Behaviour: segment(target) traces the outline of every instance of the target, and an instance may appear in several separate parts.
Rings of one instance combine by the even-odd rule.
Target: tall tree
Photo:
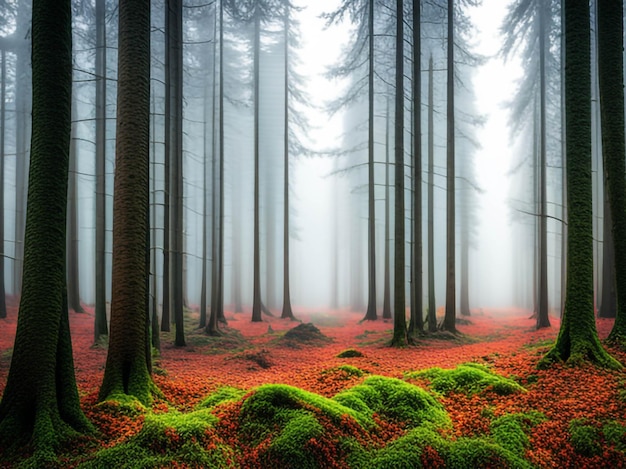
[[[67,223],[67,245],[66,249],[67,257],[67,265],[68,307],[72,310],[78,313],[84,313],[80,300],[80,286],[78,260],[79,255],[78,250],[78,197],[77,150],[77,123],[73,123],[72,126],[70,146],[69,163]],[[72,108],[72,115],[76,116],[76,100],[74,98]]]
[[[432,54],[429,58],[429,63],[428,108],[428,289],[428,328],[429,332],[435,332],[437,328],[435,287],[434,254],[434,98],[433,75],[433,59]]]
[[[541,361],[539,366],[547,366],[555,360],[577,365],[587,361],[610,368],[621,368],[620,364],[604,350],[599,340],[595,323],[593,289],[593,237],[591,159],[591,83],[590,60],[590,14],[588,1],[564,0],[565,61],[565,108],[566,134],[568,228],[567,285],[565,307],[556,343]]]
[[[446,201],[447,212],[446,245],[446,300],[444,320],[442,326],[444,330],[456,332],[456,305],[455,232],[455,141],[454,84],[454,0],[448,0],[447,15],[447,129]]]
[[[0,408],[0,454],[31,441],[34,451],[33,467],[46,467],[57,462],[54,451],[63,440],[79,432],[89,432],[91,427],[81,410],[75,379],[68,316],[65,278],[66,220],[71,113],[72,64],[71,11],[70,0],[34,0],[32,18],[32,58],[33,96],[31,160],[25,237],[23,286],[17,328],[10,369]]]
[[[108,328],[106,310],[106,131],[107,127],[106,118],[107,74],[106,60],[107,54],[106,27],[106,9],[105,0],[96,0],[95,6],[96,24],[95,75],[95,169],[96,176],[95,215],[95,308],[94,341],[98,341],[100,336],[108,334]]]
[[[624,138],[624,101],[623,42],[623,0],[597,0],[598,46],[598,58],[602,132],[602,146],[607,187],[611,212],[613,240],[615,253],[615,284],[617,296],[617,307],[616,318],[608,340],[626,347],[626,175],[626,152]]]
[[[414,187],[413,194],[413,239],[412,282],[411,288],[414,293],[414,306],[411,311],[408,333],[410,338],[414,338],[418,333],[423,331],[423,318],[422,314],[423,292],[422,267],[423,260],[422,249],[422,148],[421,121],[421,2],[413,0],[412,5],[412,36],[413,40],[412,55],[412,74],[413,126],[412,130],[413,138],[413,164],[412,179]]]
[[[0,52],[0,115],[0,318],[7,318],[4,264],[4,234],[5,230],[4,221],[4,175],[5,139],[6,107],[5,99],[6,93],[6,53],[3,48]]]
[[[116,140],[116,160],[114,189],[113,230],[112,296],[109,345],[104,376],[99,395],[101,401],[117,394],[132,395],[144,404],[150,403],[155,387],[150,374],[148,296],[147,286],[149,274],[149,157],[150,65],[150,0],[120,0],[119,9],[118,70]]]
[[[284,224],[283,231],[283,304],[281,318],[295,319],[292,308],[291,302],[290,279],[290,249],[289,240],[290,236],[289,229],[290,225],[289,220],[289,212],[290,208],[289,201],[290,180],[289,175],[289,146],[290,142],[289,129],[289,102],[290,66],[290,43],[289,39],[290,21],[290,9],[289,5],[285,5],[283,26],[284,40],[284,137],[283,145],[284,165],[284,177],[283,198],[284,202],[283,213]]]
[[[182,159],[183,143],[183,17],[182,0],[168,0],[165,21],[167,65],[166,70],[166,98],[169,102],[169,124],[166,129],[169,139],[170,165],[171,173],[164,176],[170,178],[171,200],[171,229],[169,233],[171,249],[170,256],[170,289],[172,313],[175,324],[175,346],[185,346],[184,330],[183,265],[184,248],[183,243],[183,163]]]
[[[396,47],[395,62],[396,66],[395,91],[395,199],[394,230],[395,236],[394,249],[394,321],[393,334],[391,346],[407,345],[406,310],[405,267],[405,213],[404,190],[404,53],[403,0],[396,0]]]

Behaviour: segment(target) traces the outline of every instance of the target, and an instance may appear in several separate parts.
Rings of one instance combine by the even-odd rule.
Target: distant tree
[[[4,238],[4,233],[5,229],[4,222],[4,180],[5,134],[6,112],[6,104],[5,100],[6,94],[6,53],[3,48],[0,52],[0,115],[0,318],[7,318],[5,279],[4,268],[5,263],[4,258],[5,253]]]
[[[394,222],[395,226],[394,233],[394,319],[393,334],[391,346],[407,345],[406,308],[405,267],[405,214],[404,191],[404,53],[403,0],[396,0],[396,21],[397,25],[396,36],[395,71],[396,75],[395,84],[395,130],[394,134],[395,142],[395,207]]]
[[[117,394],[133,396],[144,404],[150,403],[155,387],[151,377],[148,304],[149,252],[149,149],[150,93],[150,0],[121,0],[119,4],[119,17],[116,158],[114,191],[113,224],[112,296],[109,345],[104,376],[99,395],[99,400],[105,400]]]
[[[92,427],[81,410],[75,378],[68,316],[65,277],[67,188],[71,121],[72,71],[71,1],[34,0],[32,14],[32,43],[33,97],[31,162],[26,222],[24,272],[17,329],[9,373],[0,405],[0,453],[31,443],[34,451],[31,467],[50,467],[58,462],[54,453],[60,443],[79,432],[92,432]]]
[[[428,109],[428,286],[429,290],[428,295],[428,331],[434,333],[437,329],[436,307],[435,286],[434,261],[434,101],[433,78],[433,58],[431,53],[429,61]]]
[[[340,65],[333,70],[332,75],[344,77],[354,73],[361,68],[363,64],[367,63],[367,147],[368,157],[367,161],[368,169],[368,223],[367,227],[368,239],[367,257],[368,261],[368,299],[367,308],[364,320],[377,320],[376,299],[376,270],[375,209],[374,135],[375,71],[375,0],[343,0],[335,11],[326,15],[329,25],[342,20],[347,16],[357,25],[356,33]],[[354,86],[336,103],[337,107],[342,107],[354,102],[362,92],[362,81],[357,79],[353,81]]]
[[[623,52],[623,0],[597,0],[599,86],[601,107],[602,137],[602,151],[604,159],[605,172],[612,223],[612,230],[615,254],[615,284],[617,296],[617,307],[616,318],[609,338],[611,342],[626,346],[626,167],[625,160],[626,156],[624,128],[624,91]]]
[[[69,161],[68,194],[67,198],[68,202],[67,215],[67,269],[68,305],[70,309],[78,313],[84,313],[80,300],[80,280],[78,262],[79,253],[78,248],[78,197],[77,150],[77,134],[76,129],[77,123],[73,123],[71,134]],[[76,97],[73,100],[72,113],[74,117],[76,114]]]
[[[544,367],[555,361],[565,361],[570,364],[577,365],[589,361],[598,365],[611,368],[621,368],[620,364],[604,350],[599,340],[595,323],[593,289],[593,252],[591,154],[591,84],[590,61],[590,14],[588,1],[564,0],[565,62],[565,110],[566,132],[568,227],[567,288],[565,305],[560,330],[555,344],[538,364]]]

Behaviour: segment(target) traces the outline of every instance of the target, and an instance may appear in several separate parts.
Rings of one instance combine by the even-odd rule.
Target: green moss
[[[599,429],[591,425],[589,425],[585,419],[572,419],[569,424],[570,441],[576,452],[585,456],[592,456],[601,454],[602,448],[600,441],[601,437]]]
[[[230,386],[222,386],[199,403],[196,407],[198,409],[210,409],[225,402],[235,401],[241,399],[246,393],[246,391]]]
[[[407,469],[420,468],[424,467],[422,460],[422,454],[425,447],[429,446],[435,448],[438,452],[443,453],[448,452],[451,444],[430,428],[420,427],[410,431],[405,435],[390,443],[385,447],[375,453],[371,460],[365,465],[360,467],[376,469],[392,468],[397,469]]]
[[[96,408],[104,410],[107,412],[119,415],[123,415],[133,417],[146,413],[147,409],[138,399],[131,395],[120,393],[116,393],[111,395],[105,400],[97,404]]]
[[[291,411],[289,419],[282,430],[273,440],[269,448],[268,455],[270,459],[280,461],[280,467],[298,469],[315,469],[320,467],[316,459],[312,453],[307,450],[306,445],[309,440],[319,437],[324,431],[323,428],[311,412],[300,409]]]
[[[339,379],[343,378],[344,379],[349,379],[352,377],[360,377],[364,375],[364,371],[352,365],[343,364],[338,366],[327,369],[322,371],[322,375],[338,374],[340,375]]]
[[[531,469],[532,465],[517,455],[505,448],[484,438],[461,438],[452,443],[447,450],[442,455],[446,463],[445,467],[448,469],[464,469],[473,468],[496,467],[500,469]]]
[[[363,353],[355,349],[351,348],[344,350],[337,355],[338,358],[347,358],[362,357]]]
[[[218,419],[206,408],[186,414],[182,414],[175,411],[161,414],[147,414],[142,428],[139,433],[125,442],[114,447],[100,451],[92,458],[79,466],[83,469],[111,467],[120,468],[160,468],[173,466],[179,462],[194,467],[229,468],[227,461],[233,454],[232,449],[221,443],[211,431]]]
[[[370,418],[375,414],[398,421],[405,422],[410,429],[428,422],[438,427],[450,425],[449,418],[442,405],[436,399],[421,388],[398,379],[379,376],[372,376],[365,379],[363,383],[343,391],[334,396],[334,400]]]
[[[158,451],[176,449],[181,446],[183,442],[190,441],[202,441],[205,437],[207,430],[213,427],[217,422],[217,418],[207,409],[203,409],[192,412],[183,414],[176,411],[160,414],[148,414],[145,419],[144,424],[140,432],[135,436],[134,441],[145,447],[151,447]]]
[[[604,436],[606,442],[614,446],[616,450],[621,451],[626,451],[626,426],[616,421],[611,421],[604,424],[602,428],[602,432]]]
[[[531,427],[545,420],[545,416],[538,412],[532,412],[527,414],[521,413],[504,415],[493,420],[490,427],[491,435],[494,441],[501,446],[519,457],[523,457],[525,451],[531,442],[526,434],[530,431]]]
[[[370,426],[374,423],[361,413],[334,400],[291,386],[280,384],[267,384],[257,388],[243,403],[240,415],[240,422],[244,434],[255,445],[277,426],[283,428],[294,416],[293,410],[306,409],[316,409],[336,422],[340,422],[343,416],[347,415],[363,426]]]
[[[434,390],[443,394],[454,392],[464,393],[469,395],[482,392],[488,388],[501,395],[506,395],[518,392],[525,392],[524,388],[513,380],[501,376],[493,372],[486,367],[482,365],[474,363],[468,363],[457,366],[455,369],[444,369],[436,367],[406,374],[406,378],[424,378],[430,381],[430,387]]]

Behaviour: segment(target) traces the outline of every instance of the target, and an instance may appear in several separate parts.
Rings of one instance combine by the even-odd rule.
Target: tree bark
[[[407,344],[406,310],[405,273],[405,214],[404,191],[404,85],[403,81],[404,67],[404,58],[403,47],[404,43],[403,12],[403,0],[396,0],[396,21],[397,25],[396,38],[395,113],[395,221],[394,284],[394,324],[391,346],[402,346]]]
[[[33,4],[32,33],[33,97],[31,161],[25,236],[23,289],[21,297],[17,329],[9,373],[0,405],[0,457],[29,442],[33,445],[34,455],[30,465],[34,467],[49,467],[57,462],[54,452],[62,441],[79,432],[89,432],[93,429],[82,412],[75,380],[68,316],[65,278],[67,193],[71,120],[72,70],[71,1],[34,0]]]
[[[149,145],[150,77],[150,2],[146,0],[120,0],[119,13],[118,67],[115,180],[114,187],[113,230],[112,296],[109,345],[104,376],[99,395],[100,400],[114,398],[119,394],[133,396],[145,405],[149,404],[156,389],[150,374],[147,287],[149,272],[149,259],[147,255],[149,234],[148,212],[149,204]]]
[[[452,332],[456,332],[456,302],[455,237],[455,124],[454,97],[454,0],[448,0],[448,14],[447,29],[448,33],[447,46],[447,162],[446,191],[447,203],[446,264],[446,297],[445,314],[442,329]]]
[[[591,149],[591,84],[590,61],[590,15],[588,2],[564,0],[565,34],[565,91],[566,133],[568,229],[567,285],[565,307],[558,337],[554,346],[541,361],[539,365],[545,367],[556,361],[564,361],[573,366],[588,362],[611,368],[621,368],[620,364],[604,350],[598,338],[594,314],[593,281],[593,243]],[[610,100],[616,100],[613,95]]]

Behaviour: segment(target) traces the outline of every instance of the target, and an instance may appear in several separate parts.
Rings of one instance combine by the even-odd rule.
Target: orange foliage
[[[456,392],[440,398],[454,425],[444,436],[451,438],[467,437],[489,434],[490,420],[501,415],[536,410],[548,417],[529,431],[530,445],[525,457],[532,463],[541,468],[574,467],[578,468],[625,467],[623,453],[607,444],[600,455],[584,456],[576,453],[569,439],[569,424],[572,419],[584,418],[598,427],[611,420],[626,425],[626,397],[618,397],[625,392],[623,372],[601,370],[593,367],[573,368],[557,365],[547,370],[536,370],[536,363],[548,349],[547,341],[555,339],[559,325],[558,319],[551,318],[552,328],[537,331],[526,312],[514,312],[498,317],[488,311],[469,317],[471,324],[457,326],[461,332],[476,341],[452,341],[427,337],[414,346],[398,349],[388,347],[393,324],[381,321],[360,323],[361,313],[339,317],[325,316],[317,327],[333,341],[322,347],[286,347],[277,340],[280,333],[295,326],[294,322],[271,318],[262,323],[252,323],[247,315],[227,313],[229,327],[240,332],[247,343],[248,350],[264,350],[272,366],[263,368],[243,359],[231,359],[240,351],[209,353],[201,345],[179,348],[172,346],[170,336],[163,334],[161,355],[156,366],[164,372],[155,373],[154,379],[164,395],[154,405],[153,412],[165,412],[172,408],[188,412],[208,394],[224,384],[248,390],[264,383],[284,383],[329,397],[362,381],[363,377],[343,371],[341,366],[347,364],[369,373],[401,378],[404,372],[436,366],[447,368],[471,361],[490,365],[495,372],[517,380],[528,392],[502,396],[490,391],[468,396]],[[70,313],[77,381],[85,413],[100,431],[102,448],[115,445],[140,431],[144,415],[127,416],[97,405],[97,392],[101,382],[106,356],[106,347],[92,347],[93,310],[88,308],[86,314]],[[378,424],[376,431],[365,434],[353,420],[347,418],[339,424],[318,413],[317,417],[322,426],[332,430],[308,441],[305,447],[321,461],[328,461],[338,468],[345,467],[336,442],[341,436],[354,438],[367,448],[381,447],[405,433],[401,425],[375,417]],[[241,401],[219,405],[215,411],[220,421],[206,438],[207,446],[219,440],[236,449],[234,467],[254,468],[274,463],[268,454],[271,436],[254,447],[240,440],[239,415]],[[16,307],[12,306],[7,319],[0,321],[0,393],[5,385],[10,361],[7,352],[12,346],[16,323]],[[421,456],[424,466],[434,468],[443,467],[443,460],[434,448],[427,446]],[[597,319],[600,338],[605,338],[613,325],[611,319]],[[338,353],[352,347],[363,353],[361,357],[337,358]],[[171,428],[168,440],[175,446],[180,436]],[[626,354],[611,348],[611,353],[626,364]],[[300,320],[316,322],[316,315],[301,314]]]

